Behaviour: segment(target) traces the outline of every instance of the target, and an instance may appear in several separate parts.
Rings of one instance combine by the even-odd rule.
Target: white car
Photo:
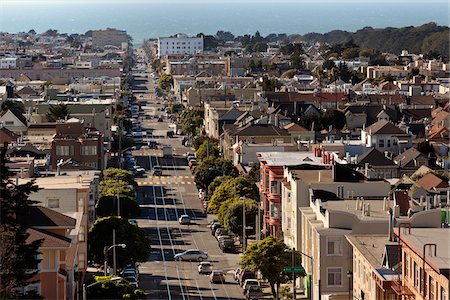
[[[182,215],[178,218],[180,219],[178,220],[181,225],[189,225],[191,222],[191,220],[189,216],[187,215]]]
[[[208,259],[208,253],[204,251],[196,249],[190,249],[178,254],[174,255],[174,259],[178,261],[198,261],[200,262],[204,260]]]
[[[203,261],[205,262],[200,262],[198,265],[198,273],[201,274],[207,274],[211,273],[212,269],[212,265],[211,262]]]

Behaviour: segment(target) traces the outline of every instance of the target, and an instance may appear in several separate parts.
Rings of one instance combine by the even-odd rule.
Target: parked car
[[[220,223],[216,222],[218,223],[213,223],[211,226],[211,234],[214,235],[216,230],[220,227],[220,228],[224,228],[223,227]]]
[[[210,282],[213,283],[224,283],[225,281],[225,276],[223,271],[221,270],[213,270],[210,275]]]
[[[263,292],[260,286],[249,286],[249,288],[245,291],[245,295],[246,299],[250,300],[251,299],[259,299],[263,297]]]
[[[249,270],[244,270],[240,273],[239,278],[239,280],[238,281],[241,286],[244,284],[245,280],[250,279],[256,279],[255,273]]]
[[[190,249],[178,254],[174,255],[174,259],[178,261],[202,261],[208,259],[208,253],[204,251],[196,249]]]
[[[151,149],[158,149],[158,145],[157,141],[153,140],[149,140],[148,143],[148,147]]]
[[[143,176],[145,174],[146,170],[140,166],[137,165],[137,166],[132,167],[134,168],[135,177],[136,176]]]
[[[211,262],[203,261],[205,262],[200,262],[198,265],[198,273],[201,274],[207,274],[211,273],[212,269],[212,265]]]
[[[219,241],[219,246],[223,253],[236,253],[237,251],[237,249],[235,245],[234,241],[228,240],[221,240],[223,241]]]
[[[247,291],[250,287],[251,286],[256,286],[260,287],[260,284],[258,280],[256,279],[249,279],[245,280],[245,281],[243,285],[243,291],[244,289],[243,294],[245,295]]]
[[[191,223],[191,219],[190,219],[189,215],[182,215],[178,218],[180,219],[178,220],[181,225],[189,225]]]
[[[228,232],[223,228],[217,228],[214,234],[214,235],[216,238],[217,240],[219,236],[229,235],[228,234]]]

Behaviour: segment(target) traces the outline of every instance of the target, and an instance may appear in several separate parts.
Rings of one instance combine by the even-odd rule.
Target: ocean
[[[155,2],[151,0],[109,1],[94,0],[77,2],[62,0],[45,1],[37,0],[0,0],[0,32],[19,32],[33,29],[40,33],[50,29],[56,29],[61,33],[83,33],[91,29],[99,29],[110,27],[126,30],[133,38],[135,44],[140,44],[144,39],[183,33],[194,36],[198,33],[214,34],[219,30],[229,31],[236,35],[253,34],[258,30],[263,36],[272,33],[302,34],[313,32],[323,33],[336,29],[355,31],[367,26],[376,28],[413,26],[435,21],[439,25],[449,25],[449,4],[444,2],[390,2],[381,0],[376,3],[352,2],[321,2],[317,3],[298,1],[283,2],[279,1],[265,2],[217,2],[212,0],[207,2]]]

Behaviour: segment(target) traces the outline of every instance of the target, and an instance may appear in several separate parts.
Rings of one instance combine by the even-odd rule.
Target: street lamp
[[[83,285],[83,292],[82,297],[83,300],[87,300],[87,289],[94,286],[99,284],[102,283],[109,281],[115,282],[119,282],[123,280],[123,278],[119,277],[112,277],[111,279],[107,279],[99,281],[93,283],[88,285],[84,284]]]
[[[113,245],[109,247],[107,246],[104,247],[104,275],[107,276],[108,260],[108,251],[112,249],[115,249],[115,247],[121,247],[122,249],[126,248],[126,244],[113,244]],[[114,276],[116,273],[116,253],[117,252],[113,251],[113,270]]]
[[[351,281],[353,275],[352,271],[349,270],[347,273],[347,275],[349,283],[349,300],[353,299],[352,298],[352,284],[351,286],[352,281],[351,283],[352,279]]]
[[[295,256],[296,250],[294,246],[292,249],[292,250],[287,249],[284,251],[289,252],[293,253],[292,254],[291,270],[292,272],[292,283],[293,295],[293,299],[296,299],[296,286],[295,279],[296,281],[295,274]]]

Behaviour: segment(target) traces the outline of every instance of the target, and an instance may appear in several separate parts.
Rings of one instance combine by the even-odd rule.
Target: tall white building
[[[158,56],[159,58],[165,55],[172,54],[193,54],[198,53],[203,51],[204,46],[203,37],[189,37],[183,34],[177,34],[176,37],[164,37],[158,38]]]

